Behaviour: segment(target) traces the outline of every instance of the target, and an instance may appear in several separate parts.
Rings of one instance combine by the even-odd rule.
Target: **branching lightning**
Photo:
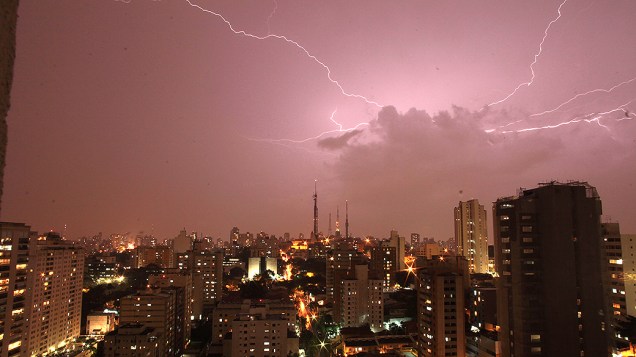
[[[333,78],[330,67],[318,58],[298,42],[284,35],[272,34],[271,29],[271,21],[275,15],[278,8],[277,0],[273,0],[274,6],[267,18],[267,35],[257,35],[244,30],[236,29],[232,23],[223,15],[214,11],[206,9],[190,0],[185,0],[190,6],[210,15],[214,16],[221,20],[233,34],[258,40],[279,40],[296,47],[307,57],[324,69],[327,79],[339,89],[342,95],[360,100],[379,108],[384,106],[360,94],[347,92],[337,79]],[[626,106],[636,100],[636,99],[604,112],[594,112],[578,116],[572,119],[554,124],[518,129],[507,129],[511,126],[527,120],[527,118],[519,120],[484,131],[488,133],[519,133],[553,129],[574,124],[582,123],[593,124],[610,131],[609,127],[600,121],[609,115],[621,111],[625,114],[618,118],[613,118],[616,122],[636,119],[636,114],[629,111]],[[507,95],[503,98],[488,104],[485,108],[503,103],[515,95],[523,87],[530,87],[536,78],[535,67],[541,57],[545,43],[552,27],[562,16],[562,9],[569,0],[562,0],[557,9],[557,14],[546,26],[537,50],[529,67],[531,75],[529,80],[518,85]],[[335,124],[336,129],[324,131],[314,136],[302,139],[250,139],[248,140],[267,142],[287,146],[287,144],[300,144],[319,139],[330,134],[351,132],[369,124],[368,122],[363,122],[349,128],[344,128],[342,124],[335,120],[337,109],[331,112],[330,121]],[[580,98],[596,93],[611,93],[620,88],[636,81],[636,77],[614,85],[607,89],[599,88],[580,93],[551,109],[529,115],[529,117],[536,117],[554,113]],[[132,0],[115,0],[128,3]]]
[[[543,37],[540,43],[538,52],[534,56],[534,61],[530,64],[531,78],[528,82],[521,83],[510,93],[502,99],[491,103],[486,106],[488,107],[499,104],[506,101],[511,97],[516,94],[519,89],[524,86],[528,87],[533,84],[535,77],[534,65],[537,63],[539,58],[542,53],[544,43],[547,38],[551,26],[555,23],[560,19],[562,15],[561,10],[568,0],[564,0],[560,5],[557,10],[558,16],[549,23],[544,31]]]
[[[564,106],[581,97],[594,93],[602,92],[603,93],[610,93],[616,89],[626,84],[636,81],[636,76],[634,78],[627,80],[615,85],[608,89],[596,89],[588,91],[587,92],[578,94],[556,107],[552,109],[537,113],[530,115],[530,117],[540,116],[545,114],[552,113],[560,109]]]
[[[362,126],[369,125],[369,122],[363,122],[356,125],[350,128],[343,129],[343,125],[337,122],[334,118],[337,112],[337,108],[331,113],[330,120],[339,128],[337,129],[325,131],[315,136],[303,139],[266,139],[252,139],[252,140],[269,142],[276,143],[291,143],[298,144],[305,143],[310,141],[319,139],[324,136],[329,134],[338,133],[345,133],[350,132],[357,129]]]
[[[270,25],[271,20],[275,14],[277,10],[278,6],[278,4],[276,0],[274,0],[273,3],[274,3],[274,7],[272,11],[269,15],[267,19],[267,23],[268,35],[271,34],[271,30]]]
[[[610,131],[609,127],[601,122],[601,119],[610,114],[618,112],[622,112],[624,115],[619,118],[614,118],[615,121],[632,120],[636,119],[636,114],[630,112],[626,107],[636,100],[636,99],[633,99],[628,102],[606,111],[590,113],[573,118],[573,119],[555,124],[512,130],[498,131],[503,134],[512,133],[519,133],[543,130],[554,129],[564,126],[580,123],[586,123],[590,124],[594,123],[600,127]],[[489,133],[497,131],[497,129],[489,129],[484,132]]]
[[[373,105],[380,108],[384,106],[359,94],[350,93],[346,91],[339,82],[332,77],[331,69],[323,62],[319,60],[316,56],[310,53],[307,49],[297,42],[283,35],[269,34],[265,36],[261,36],[246,32],[245,30],[236,30],[229,20],[228,20],[222,15],[216,12],[204,8],[199,5],[195,4],[190,0],[185,0],[189,5],[200,10],[201,11],[215,16],[221,19],[234,34],[240,35],[251,38],[260,40],[273,39],[281,40],[293,45],[299,49],[309,58],[322,67],[326,71],[328,80],[337,86],[340,90],[341,94],[348,97],[357,98],[362,100],[369,104]]]

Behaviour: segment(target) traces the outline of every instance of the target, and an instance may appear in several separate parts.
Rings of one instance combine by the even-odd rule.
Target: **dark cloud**
[[[357,129],[355,130],[349,131],[344,134],[337,137],[331,137],[323,139],[318,142],[318,146],[327,149],[331,150],[340,149],[346,146],[349,140],[354,137],[363,132],[361,131],[363,130]]]
[[[371,123],[369,129],[354,142],[344,147],[333,169],[343,183],[343,191],[361,209],[357,213],[366,222],[380,222],[386,231],[394,226],[447,239],[440,232],[452,233],[452,207],[460,200],[477,198],[489,209],[490,203],[499,197],[514,194],[519,187],[530,187],[547,180],[587,180],[601,189],[611,189],[613,185],[603,172],[635,169],[619,164],[632,161],[636,148],[629,138],[636,132],[633,125],[624,125],[608,118],[616,127],[604,128],[592,123],[580,123],[552,129],[529,132],[502,132],[540,125],[523,114],[500,111],[472,111],[459,107],[433,115],[422,110],[412,109],[402,114],[392,107],[385,107]],[[381,231],[383,227],[364,227],[372,232]],[[619,131],[618,125],[629,129],[627,133]],[[507,127],[489,133],[485,129]]]

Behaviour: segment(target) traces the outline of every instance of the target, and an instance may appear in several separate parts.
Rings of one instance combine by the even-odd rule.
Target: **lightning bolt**
[[[278,6],[278,4],[276,0],[274,0],[274,7],[272,11],[269,15],[267,19],[268,36],[270,34],[271,34],[270,22],[277,10]]]
[[[316,140],[326,135],[336,133],[344,133],[352,131],[357,129],[362,126],[369,125],[369,122],[363,122],[356,125],[350,128],[343,129],[343,125],[337,122],[334,118],[337,112],[336,108],[331,114],[330,121],[334,123],[339,128],[337,129],[325,131],[315,136],[303,139],[296,139],[298,140],[290,139],[249,139],[255,141],[261,141],[275,143],[287,143],[300,144],[308,142],[314,140]]]
[[[557,10],[558,16],[551,21],[550,22],[545,29],[543,37],[540,43],[538,52],[534,56],[534,61],[530,64],[531,78],[528,82],[521,83],[510,93],[502,99],[491,103],[486,106],[488,107],[499,104],[506,101],[511,97],[516,94],[519,89],[524,86],[528,87],[533,84],[535,77],[534,65],[537,63],[539,58],[542,53],[544,43],[547,38],[551,26],[555,23],[560,19],[562,15],[561,10],[568,0],[564,0],[560,5]]]
[[[606,93],[610,93],[616,89],[626,84],[636,81],[636,76],[634,78],[627,80],[615,85],[608,89],[596,89],[588,91],[587,92],[578,94],[554,108],[538,113],[530,115],[530,117],[540,116],[545,114],[552,113],[560,109],[564,106],[579,98],[593,93],[597,93],[601,92]]]
[[[555,124],[526,128],[515,130],[509,130],[501,131],[502,134],[511,133],[519,133],[543,130],[554,129],[564,126],[580,123],[587,123],[589,124],[594,123],[603,128],[610,131],[609,127],[601,122],[601,119],[607,115],[620,111],[624,113],[625,117],[621,118],[615,118],[615,121],[632,120],[632,116],[636,118],[635,114],[629,112],[626,108],[626,106],[631,104],[635,99],[633,99],[628,102],[609,110],[602,112],[589,113],[584,115],[573,118],[573,119]],[[497,130],[496,129],[489,129],[484,132],[491,133]]]
[[[364,101],[368,104],[370,104],[380,108],[384,106],[359,94],[350,93],[346,91],[339,82],[332,77],[331,69],[326,64],[320,60],[299,43],[283,35],[272,34],[268,34],[264,36],[261,36],[246,32],[245,30],[236,30],[229,20],[219,13],[206,9],[197,4],[195,4],[190,0],[185,0],[190,6],[221,19],[234,34],[259,40],[276,39],[281,40],[296,47],[304,53],[309,58],[322,67],[326,72],[328,80],[339,88],[340,92],[345,96],[360,99]]]

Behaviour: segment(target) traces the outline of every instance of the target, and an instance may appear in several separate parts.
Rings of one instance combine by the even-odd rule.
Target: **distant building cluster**
[[[345,203],[345,231],[341,232],[340,211],[337,207],[334,232],[330,216],[328,234],[319,231],[317,189],[313,194],[314,212],[312,233],[276,237],[264,232],[250,233],[233,226],[226,240],[181,230],[173,239],[159,240],[150,234],[98,234],[72,242],[55,233],[39,235],[22,223],[0,223],[0,356],[150,356],[269,356],[382,355],[503,357],[540,356],[633,356],[636,333],[636,260],[634,256],[636,235],[621,234],[618,222],[601,222],[601,200],[595,188],[584,182],[548,182],[493,202],[490,223],[486,208],[475,199],[459,202],[452,212],[454,236],[441,241],[415,232],[405,237],[392,229],[386,238],[358,237],[350,229],[348,203]]]

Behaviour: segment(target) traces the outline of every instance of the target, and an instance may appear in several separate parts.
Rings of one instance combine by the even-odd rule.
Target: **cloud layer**
[[[600,126],[595,122],[581,122],[556,128],[517,133],[509,131],[555,123],[555,117],[544,122],[532,121],[525,114],[500,111],[473,112],[460,107],[433,115],[422,110],[412,109],[402,114],[392,107],[385,107],[364,133],[360,134],[355,142],[345,145],[348,138],[340,137],[337,142],[342,151],[333,168],[343,183],[343,188],[353,205],[359,207],[356,212],[364,222],[378,222],[378,227],[358,227],[370,232],[402,227],[404,235],[413,232],[445,239],[452,233],[452,208],[458,201],[477,198],[490,210],[490,203],[498,197],[513,195],[518,187],[533,187],[539,182],[554,180],[583,180],[597,186],[603,198],[613,201],[621,196],[621,189],[636,195],[636,191],[628,180],[614,181],[616,176],[627,177],[636,173],[633,165],[625,165],[626,162],[635,162],[636,145],[632,138],[636,137],[635,120],[616,121],[621,113],[604,118],[607,128]],[[620,215],[622,209],[605,214]],[[485,131],[492,128],[500,128],[490,133]],[[625,171],[626,175],[611,175]],[[630,204],[622,199],[620,205]]]

